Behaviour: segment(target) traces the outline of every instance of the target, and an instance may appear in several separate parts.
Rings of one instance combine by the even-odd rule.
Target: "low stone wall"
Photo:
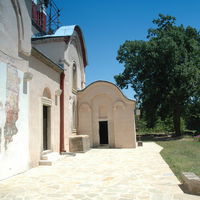
[[[85,152],[89,150],[90,148],[90,143],[89,136],[87,135],[76,135],[74,136],[70,136],[69,141],[69,148],[70,152]]]
[[[200,177],[195,174],[191,172],[183,172],[182,175],[183,185],[187,192],[191,194],[200,195]]]

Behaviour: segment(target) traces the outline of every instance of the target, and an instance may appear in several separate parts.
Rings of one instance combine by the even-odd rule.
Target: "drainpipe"
[[[62,90],[62,94],[60,96],[60,153],[65,152],[66,152],[64,146],[64,82],[65,76],[64,71],[62,74],[61,72],[60,79],[60,89]]]

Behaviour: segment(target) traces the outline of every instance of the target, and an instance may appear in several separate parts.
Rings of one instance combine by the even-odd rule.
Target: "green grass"
[[[161,152],[161,154],[164,159],[168,164],[180,181],[181,179],[181,172],[193,172],[197,175],[200,176],[200,143],[199,141],[195,141],[193,138],[189,137],[183,137],[185,138],[175,140],[165,141],[157,141],[157,145],[158,144],[164,148]]]

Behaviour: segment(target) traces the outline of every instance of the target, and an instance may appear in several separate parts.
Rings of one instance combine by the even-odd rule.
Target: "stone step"
[[[50,152],[52,153],[45,154],[41,156],[41,160],[53,160],[60,159],[60,154],[57,152]]]
[[[42,153],[42,155],[48,154],[52,152],[52,150],[44,150]]]
[[[52,166],[54,163],[54,161],[46,160],[40,160],[39,163],[39,165],[44,166]]]
[[[57,152],[53,152],[49,150],[48,150],[44,152],[44,155],[42,152],[41,160],[39,161],[39,165],[50,166],[52,165],[57,161],[63,158],[68,157],[76,156],[76,154],[75,153],[67,152],[61,153],[61,155]]]
[[[62,158],[66,156],[61,155],[57,152],[48,152],[50,153],[46,153],[41,156],[41,160],[39,161],[39,165],[50,166],[54,164],[56,160],[57,161],[61,159]]]

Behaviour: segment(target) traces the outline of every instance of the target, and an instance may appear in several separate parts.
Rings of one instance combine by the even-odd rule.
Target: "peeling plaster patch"
[[[0,153],[2,153],[4,148],[3,144],[4,144],[3,134],[5,122],[6,121],[5,106],[4,107],[6,100],[6,87],[7,71],[7,64],[2,62],[0,62]]]
[[[2,134],[3,130],[2,129],[1,124],[0,125],[0,154],[1,152],[1,146],[2,138]],[[2,121],[1,117],[1,113],[2,114],[4,110],[3,109],[3,104],[0,100],[0,122],[1,123],[1,119]]]
[[[18,76],[18,72],[16,68],[15,68],[10,65],[8,65],[7,70],[6,92],[6,101],[5,108],[6,116],[6,120],[4,128],[5,150],[7,150],[7,146],[11,141],[12,143],[12,138],[16,133],[17,135],[18,130],[16,126],[16,121],[18,120],[19,106],[19,86],[20,80]]]
[[[0,154],[1,152],[1,133],[2,131],[0,126],[0,128]]]

